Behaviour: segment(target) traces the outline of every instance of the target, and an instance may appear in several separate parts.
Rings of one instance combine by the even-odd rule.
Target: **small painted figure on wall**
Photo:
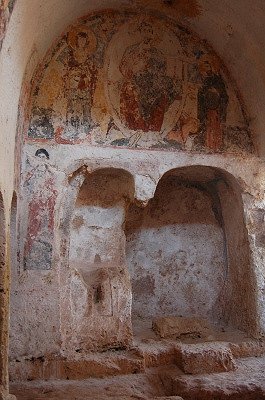
[[[198,116],[200,123],[200,134],[198,135],[199,139],[202,133],[203,136],[203,145],[210,150],[216,152],[222,150],[223,142],[223,132],[226,121],[228,102],[229,99],[224,81],[220,73],[220,63],[216,56],[202,55],[199,61],[199,68],[202,78],[202,85],[198,92]]]
[[[52,122],[52,116],[53,112],[50,108],[44,109],[46,108],[34,107],[32,111],[32,116],[30,124],[28,133],[28,137],[31,137],[35,139],[52,139],[54,136],[54,130]]]
[[[35,165],[31,165],[31,169],[26,175],[24,182],[24,187],[27,193],[28,209],[28,215],[26,239],[24,250],[24,269],[42,269],[46,270],[51,268],[52,256],[52,243],[54,223],[54,216],[55,204],[57,196],[57,191],[55,188],[55,176],[53,168],[48,163],[49,155],[46,149],[38,149],[35,154]]]

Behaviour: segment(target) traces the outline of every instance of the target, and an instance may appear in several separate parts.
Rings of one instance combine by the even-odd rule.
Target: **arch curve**
[[[131,303],[130,279],[125,262],[125,240],[123,228],[126,210],[134,197],[134,178],[128,171],[118,168],[97,168],[92,171],[82,167],[72,174],[61,205],[60,240],[61,245],[58,253],[61,293],[69,292],[69,297],[61,296],[61,314],[68,314],[68,319],[62,318],[62,324],[63,348],[70,353],[81,346],[83,350],[98,350],[108,346],[113,347],[127,346],[132,338],[130,309]],[[98,326],[93,326],[96,319]],[[109,333],[103,335],[103,331]]]
[[[172,169],[166,172],[159,181],[154,196],[144,210],[132,205],[128,210],[126,222],[127,250],[127,260],[132,279],[133,295],[133,315],[142,318],[176,315],[205,318],[211,322],[240,329],[254,335],[258,333],[256,296],[255,291],[255,279],[251,260],[242,199],[242,188],[234,176],[219,168],[198,165]],[[247,299],[242,299],[243,292],[248,293]]]

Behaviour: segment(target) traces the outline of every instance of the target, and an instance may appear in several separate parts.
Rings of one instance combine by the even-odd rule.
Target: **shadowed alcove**
[[[245,229],[240,188],[235,179],[227,173],[215,168],[200,166],[192,166],[169,171],[160,180],[153,198],[145,209],[133,205],[129,208],[126,220],[126,230],[127,244],[126,248],[127,262],[132,280],[133,304],[132,311],[133,318],[143,320],[166,316],[179,316],[205,319],[220,326],[229,326],[249,332],[255,330],[254,317],[255,313],[254,304],[253,280],[251,274],[248,243]],[[248,299],[242,298],[242,292],[249,292]]]
[[[132,176],[123,170],[109,168],[96,171],[86,176],[76,199],[70,230],[69,267],[72,272],[70,287],[71,306],[73,322],[73,334],[75,341],[74,346],[83,349],[100,349],[107,346],[112,347],[123,346],[130,341],[131,331],[130,311],[131,307],[131,295],[130,280],[125,260],[125,237],[123,227],[127,206],[132,200],[134,193],[134,182]]]

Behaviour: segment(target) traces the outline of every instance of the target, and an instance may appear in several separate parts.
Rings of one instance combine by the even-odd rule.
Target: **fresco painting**
[[[97,44],[96,38],[93,32],[85,26],[81,26],[69,32],[68,39],[69,50],[65,58],[66,73],[64,78],[65,86],[65,92],[67,100],[66,121],[66,130],[65,135],[66,137],[75,138],[76,134],[81,135],[89,131],[89,130],[93,124],[91,117],[91,110],[93,102],[93,97],[95,89],[97,69],[93,57]]]
[[[14,8],[16,0],[0,0],[0,49],[1,51],[3,41],[4,39],[8,24]]]
[[[52,248],[54,228],[54,213],[57,194],[55,187],[55,169],[48,164],[49,154],[45,149],[37,149],[34,160],[28,160],[27,164],[28,168],[26,172],[23,186],[25,190],[28,206],[27,229],[26,242],[23,250],[24,260],[24,269],[50,269],[52,261]]]
[[[163,139],[170,126],[174,126],[175,120],[182,103],[182,98],[184,80],[183,75],[182,49],[179,40],[169,30],[164,29],[161,37],[162,27],[154,18],[148,17],[140,19],[136,18],[120,30],[112,39],[106,57],[108,83],[106,88],[112,116],[120,132],[115,132],[115,128],[109,130],[107,139],[111,144],[113,139],[116,144],[125,137],[129,146],[149,147]],[[117,43],[123,44],[118,47]]]
[[[84,143],[94,146],[114,146],[134,148],[181,150],[201,152],[253,152],[253,147],[244,110],[236,89],[220,59],[205,42],[168,18],[151,14],[139,15],[134,12],[106,11],[100,14],[95,13],[81,20],[66,33],[49,53],[43,63],[42,71],[37,75],[31,98],[29,125],[26,129],[26,138],[27,142],[45,141],[49,143],[74,144]]]

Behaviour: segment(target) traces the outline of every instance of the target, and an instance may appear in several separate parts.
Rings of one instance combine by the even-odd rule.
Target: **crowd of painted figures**
[[[161,19],[151,15],[140,15],[110,11],[99,14],[94,14],[72,27],[58,42],[56,47],[50,51],[43,63],[42,72],[38,72],[30,103],[29,122],[26,128],[26,140],[66,144],[86,143],[98,146],[102,145],[141,148],[163,148],[213,152],[226,151],[253,151],[245,114],[234,86],[230,81],[220,60],[206,44],[186,30],[165,17]]]

